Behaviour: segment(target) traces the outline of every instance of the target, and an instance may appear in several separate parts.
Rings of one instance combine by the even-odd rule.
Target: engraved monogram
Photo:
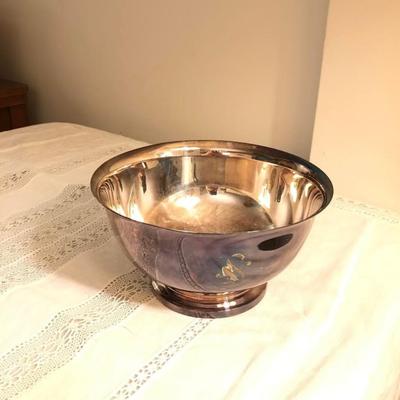
[[[218,278],[224,279],[232,281],[238,281],[243,277],[245,273],[243,270],[247,267],[251,266],[251,261],[246,260],[246,256],[241,253],[236,253],[227,258],[224,264],[221,268],[220,272],[217,273],[216,276]]]

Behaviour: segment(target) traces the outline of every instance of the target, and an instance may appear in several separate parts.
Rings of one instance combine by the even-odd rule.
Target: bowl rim
[[[145,225],[153,228],[165,230],[183,234],[201,236],[223,236],[225,237],[244,234],[253,234],[269,232],[278,232],[304,223],[311,220],[327,208],[333,198],[334,190],[332,182],[326,173],[313,163],[297,155],[275,148],[251,143],[228,140],[200,139],[190,139],[192,140],[170,141],[157,143],[139,147],[116,155],[103,162],[93,173],[90,180],[90,186],[92,194],[96,199],[107,211],[112,213],[119,217],[131,222]],[[305,218],[294,223],[274,228],[270,228],[254,230],[246,230],[235,232],[226,233],[210,232],[199,232],[174,229],[136,220],[123,215],[108,207],[99,199],[98,192],[99,185],[105,177],[125,168],[130,167],[128,165],[104,175],[103,171],[107,170],[107,167],[127,157],[166,146],[173,146],[180,147],[193,146],[207,143],[219,147],[224,147],[225,150],[238,150],[238,146],[243,149],[252,150],[257,150],[257,155],[264,154],[267,156],[265,159],[252,157],[252,159],[279,165],[279,164],[271,160],[275,157],[283,161],[293,162],[304,167],[310,172],[312,172],[312,176],[307,176],[304,172],[298,171],[286,165],[281,165],[305,176],[316,183],[319,187],[324,196],[323,202],[317,211]],[[138,162],[157,159],[156,157],[139,160]]]

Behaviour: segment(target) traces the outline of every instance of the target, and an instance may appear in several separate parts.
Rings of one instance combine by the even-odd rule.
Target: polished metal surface
[[[122,154],[106,162],[94,173],[91,183],[93,194],[108,211],[114,227],[130,256],[154,281],[153,288],[156,294],[174,309],[180,308],[191,315],[199,315],[192,303],[189,308],[187,291],[195,304],[206,294],[216,294],[213,307],[207,307],[207,316],[220,315],[217,310],[221,293],[241,292],[262,285],[285,266],[294,257],[307,235],[312,218],[326,207],[332,197],[333,189],[328,177],[314,165],[296,156],[270,148],[243,143],[216,141],[186,141],[149,146]],[[224,302],[228,307],[222,314],[229,315],[229,302]],[[204,305],[199,312],[205,315]],[[252,297],[243,293],[244,299]]]
[[[209,317],[213,318],[218,317],[232,316],[243,312],[253,307],[261,301],[265,293],[267,284],[260,285],[253,288],[234,292],[218,293],[201,293],[189,292],[181,290],[176,290],[152,280],[152,289],[159,301],[175,311],[191,316],[202,317]]]

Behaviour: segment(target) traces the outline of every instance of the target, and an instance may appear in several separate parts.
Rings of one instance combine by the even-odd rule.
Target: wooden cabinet
[[[0,131],[10,130],[28,125],[27,108],[27,104],[26,104],[28,88],[26,84],[10,81],[0,79]]]

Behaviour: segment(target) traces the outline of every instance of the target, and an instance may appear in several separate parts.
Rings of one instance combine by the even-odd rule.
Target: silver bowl
[[[188,315],[200,317],[217,317],[233,315],[245,311],[259,302],[264,295],[267,281],[284,269],[299,251],[310,230],[313,218],[329,204],[333,194],[332,182],[321,170],[311,163],[291,154],[274,149],[251,144],[221,141],[186,141],[152,145],[124,153],[107,161],[96,170],[91,180],[91,188],[94,195],[107,211],[114,229],[127,252],[134,261],[150,278],[153,291],[159,300],[169,308]]]

